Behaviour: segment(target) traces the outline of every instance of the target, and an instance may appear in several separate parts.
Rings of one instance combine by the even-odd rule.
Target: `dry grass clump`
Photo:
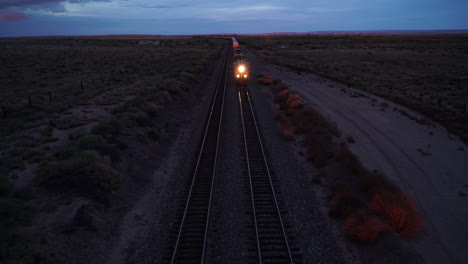
[[[271,81],[278,88],[278,92],[274,100],[280,108],[275,114],[275,119],[280,121],[281,135],[286,141],[293,141],[295,136],[302,135],[302,145],[306,148],[307,158],[318,168],[322,168],[328,165],[331,161],[339,163],[347,170],[351,177],[343,188],[343,182],[329,184],[331,196],[330,203],[331,207],[330,216],[341,219],[343,231],[352,239],[364,242],[374,242],[382,233],[390,230],[398,233],[404,238],[412,238],[418,233],[421,227],[421,221],[412,199],[380,173],[366,169],[361,162],[348,148],[347,143],[335,144],[334,139],[340,137],[340,133],[337,127],[328,120],[323,114],[305,105],[298,95],[293,92],[281,81]],[[322,176],[319,181],[315,178],[314,182],[321,182]]]

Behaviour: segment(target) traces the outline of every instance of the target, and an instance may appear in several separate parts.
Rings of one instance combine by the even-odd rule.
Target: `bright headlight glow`
[[[244,65],[240,65],[238,69],[240,73],[243,73],[245,70],[245,66]]]
[[[244,74],[244,78],[247,78],[247,76],[248,75]]]
[[[241,76],[238,74],[235,76],[238,78]]]

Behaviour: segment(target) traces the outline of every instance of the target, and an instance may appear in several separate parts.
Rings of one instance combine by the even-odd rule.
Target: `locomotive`
[[[238,42],[233,37],[232,39],[234,55],[234,76],[235,84],[238,85],[246,86],[248,84],[249,78],[249,67],[244,55],[241,54],[240,46]]]

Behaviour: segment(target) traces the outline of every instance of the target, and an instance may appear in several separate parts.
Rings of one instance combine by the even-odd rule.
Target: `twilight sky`
[[[251,1],[200,0],[196,1],[178,0],[25,0],[0,0],[0,36],[61,35],[135,34],[191,34],[226,33],[298,32],[338,30],[403,30],[468,29],[468,0],[289,0]]]

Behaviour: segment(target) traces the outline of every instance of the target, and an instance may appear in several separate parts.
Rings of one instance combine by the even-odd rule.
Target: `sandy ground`
[[[261,67],[260,74],[267,74],[281,80],[293,90],[301,95],[307,104],[323,113],[339,127],[344,137],[352,136],[357,143],[349,145],[351,149],[369,169],[381,171],[413,197],[423,219],[423,230],[417,238],[407,241],[406,245],[422,258],[425,263],[465,263],[468,258],[468,213],[467,198],[463,193],[468,193],[468,147],[451,135],[441,126],[406,108],[383,99],[312,74],[303,73],[299,74],[290,70],[265,63],[249,53],[249,60]]]

